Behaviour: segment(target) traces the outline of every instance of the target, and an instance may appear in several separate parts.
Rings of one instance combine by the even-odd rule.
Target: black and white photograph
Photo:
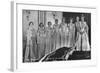
[[[41,62],[46,62],[63,61],[71,61],[87,60],[91,60],[91,25],[91,13],[79,12],[75,12],[59,11],[55,11],[41,10],[37,10],[23,9],[22,12],[22,59],[23,63]]]
[[[18,71],[23,70],[21,71],[39,70],[55,69],[59,68],[60,69],[62,68],[73,67],[77,68],[75,67],[93,66],[97,64],[97,51],[96,44],[95,40],[98,40],[97,36],[94,34],[97,33],[95,28],[97,23],[96,22],[96,15],[97,17],[96,8],[94,7],[87,7],[64,5],[60,5],[38,4],[34,4],[34,2],[15,2],[13,3],[12,3],[14,7],[13,6],[12,17],[12,45],[13,43],[12,48],[11,55],[12,53],[11,63],[12,65],[11,66],[12,70],[16,70]]]

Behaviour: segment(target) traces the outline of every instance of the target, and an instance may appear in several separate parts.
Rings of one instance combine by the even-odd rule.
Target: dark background
[[[63,17],[65,17],[66,21],[66,23],[69,23],[70,18],[73,18],[73,23],[77,22],[76,21],[76,19],[77,15],[80,19],[81,21],[81,18],[82,14],[83,14],[85,18],[84,18],[88,26],[89,30],[88,29],[89,42],[91,46],[91,13],[81,13],[77,12],[79,13],[75,12],[63,12]]]

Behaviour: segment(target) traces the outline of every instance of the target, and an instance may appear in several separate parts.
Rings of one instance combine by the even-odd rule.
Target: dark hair
[[[52,22],[48,21],[48,24]]]
[[[44,27],[43,23],[41,22],[39,25],[39,27]]]
[[[85,18],[84,14],[80,14],[82,15],[80,16]]]
[[[30,22],[29,23],[29,27],[32,22],[32,25],[34,25],[32,21]]]
[[[58,21],[58,19],[55,19],[55,21]]]
[[[63,17],[62,20],[66,18],[64,17]]]
[[[72,16],[71,18],[70,16],[70,20],[73,20]]]

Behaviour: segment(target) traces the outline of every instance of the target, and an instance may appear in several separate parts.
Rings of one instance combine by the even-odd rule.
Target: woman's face
[[[51,27],[52,23],[50,22],[48,22],[48,26]]]
[[[55,20],[55,24],[58,24],[58,20]]]
[[[29,26],[29,27],[33,28],[34,23],[31,22]]]
[[[81,21],[84,21],[84,17],[81,17]]]
[[[44,26],[42,22],[40,25],[40,28],[44,28]]]
[[[70,19],[70,23],[74,22],[72,21],[74,20]]]
[[[76,17],[76,21],[79,21],[79,17]]]
[[[65,22],[65,18],[64,19],[63,17],[62,22]]]

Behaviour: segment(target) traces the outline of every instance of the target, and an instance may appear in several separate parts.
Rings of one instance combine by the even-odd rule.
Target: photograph
[[[67,61],[91,60],[91,13],[87,12],[88,13],[79,11],[81,12],[61,11],[54,11],[44,10],[26,9],[22,9],[22,61],[23,63],[27,63],[42,62]]]

